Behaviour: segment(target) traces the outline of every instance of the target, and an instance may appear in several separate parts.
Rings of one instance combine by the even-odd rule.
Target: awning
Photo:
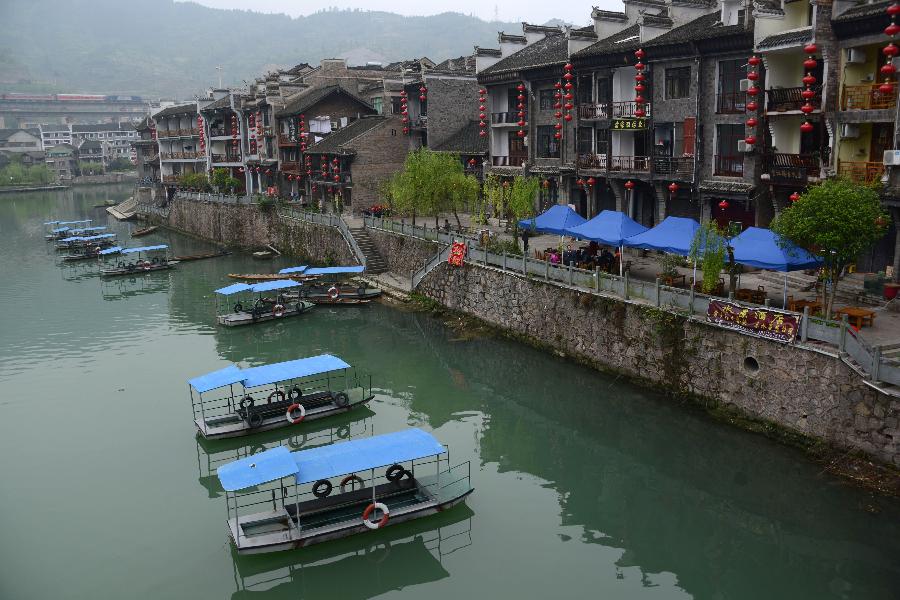
[[[292,280],[275,280],[273,281],[268,281],[256,284],[250,286],[250,290],[256,293],[301,286],[299,283]]]
[[[228,367],[199,376],[189,380],[188,384],[198,392],[202,393],[210,390],[240,382],[244,376],[242,370],[236,366],[230,365]]]
[[[278,274],[302,273],[308,268],[306,265],[298,266],[290,267],[279,270]]]
[[[52,233],[61,233],[65,232],[70,231],[70,227],[59,227],[54,229],[53,229],[49,232]]]
[[[215,290],[214,292],[221,295],[230,295],[244,291],[251,290],[251,285],[244,283],[237,283]]]
[[[124,249],[123,248],[119,246],[114,246],[100,251],[99,254],[102,255],[106,255],[115,254],[120,252]]]
[[[567,230],[586,222],[584,218],[579,215],[571,208],[567,205],[555,205],[534,219],[524,219],[519,221],[519,226],[523,228],[532,228],[536,231],[542,233],[550,233],[560,235],[570,235]]]
[[[166,245],[153,245],[155,246],[150,246],[130,248],[123,249],[121,252],[123,254],[129,254],[133,253],[154,251],[167,249],[169,247]]]
[[[105,234],[101,234],[78,238],[84,241],[89,241],[103,239],[107,239],[116,237],[116,234],[110,233]]]
[[[97,226],[95,227],[91,227],[75,229],[71,230],[72,233],[80,233],[91,232],[105,230],[108,228],[105,226]]]
[[[335,267],[315,267],[307,269],[304,274],[307,275],[323,275],[336,274],[357,273],[361,273],[365,270],[365,266],[337,266]]]
[[[244,489],[292,475],[297,474],[297,466],[290,451],[285,446],[279,446],[224,465],[217,469],[218,477],[224,490],[230,492]]]
[[[669,216],[665,218],[660,224],[644,232],[628,238],[624,241],[624,246],[655,250],[681,255],[688,256],[697,230],[701,226],[695,219]]]
[[[92,222],[91,218],[86,220],[64,221],[59,221],[54,224],[61,225],[73,225]]]
[[[293,453],[293,458],[296,465],[296,480],[298,484],[309,483],[319,480],[339,476],[446,453],[446,449],[430,434],[420,429],[415,428],[407,430],[304,450]]]
[[[568,230],[567,234],[580,239],[594,241],[601,244],[612,246],[621,246],[624,240],[635,235],[645,232],[649,229],[636,222],[625,214],[619,211],[604,210],[591,220]]]
[[[733,249],[735,262],[758,268],[779,271],[789,271],[806,269],[818,267],[822,261],[807,251],[785,240],[769,229],[750,227],[731,240],[730,245]]]
[[[245,387],[249,388],[334,371],[352,367],[348,363],[333,355],[325,354],[318,356],[260,366],[242,370],[243,375],[242,382]]]

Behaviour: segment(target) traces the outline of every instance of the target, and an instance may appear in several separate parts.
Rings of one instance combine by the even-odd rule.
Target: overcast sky
[[[488,21],[497,18],[502,21],[518,22],[523,21],[540,24],[554,18],[581,26],[589,24],[592,3],[608,10],[622,10],[621,0],[595,0],[591,2],[550,2],[543,0],[492,1],[488,0],[428,0],[424,2],[408,2],[392,0],[191,0],[210,7],[232,9],[237,8],[266,12],[283,13],[293,16],[307,15],[320,10],[332,7],[352,9],[377,10],[409,15],[429,15],[452,11],[474,15]]]

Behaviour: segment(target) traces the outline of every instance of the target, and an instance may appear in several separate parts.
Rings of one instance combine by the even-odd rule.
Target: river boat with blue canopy
[[[289,297],[299,298],[319,304],[359,304],[366,303],[382,294],[381,290],[361,282],[354,281],[350,278],[363,274],[365,266],[336,266],[334,267],[314,267],[306,269],[305,274],[315,277],[315,281],[307,282],[295,293],[290,293]],[[280,273],[290,272],[290,269],[282,269]]]
[[[107,250],[100,251],[101,256],[118,253],[120,259],[113,268],[101,269],[101,275],[107,277],[144,274],[156,271],[171,269],[178,263],[168,258],[168,245],[159,245],[130,248],[120,248],[115,252],[103,253]]]
[[[366,404],[373,399],[370,375],[359,373],[343,360],[333,355],[326,354],[307,358],[243,369],[234,365],[188,380],[196,428],[207,439],[230,438],[299,424],[343,413]]]
[[[309,267],[304,265],[285,268],[276,273],[267,273],[245,274],[230,273],[227,277],[244,281],[261,282],[279,280],[292,280],[302,282],[317,278],[317,275],[308,275],[306,272]]]
[[[312,302],[296,299],[290,299],[285,295],[285,291],[301,286],[299,282],[287,279],[281,279],[253,284],[237,283],[215,290],[216,296],[228,299],[237,294],[250,295],[250,299],[245,303],[239,299],[235,302],[230,313],[219,313],[217,300],[217,321],[220,325],[231,327],[258,323],[282,319],[303,314],[315,306]]]
[[[106,256],[115,255],[119,253],[123,248],[119,246],[112,246],[105,248],[98,246],[84,246],[80,247],[75,247],[70,250],[70,253],[62,256],[62,260],[68,262],[82,261],[84,260],[102,258]]]
[[[48,228],[45,238],[48,241],[56,241],[71,234],[68,232],[72,231],[73,227],[84,226],[92,222],[89,218],[88,220],[70,221],[55,221],[45,222],[44,226]]]
[[[98,247],[105,248],[115,244],[116,234],[112,233],[104,233],[106,234],[87,235],[89,236],[73,235],[60,239],[56,246],[57,250],[68,250],[73,248],[86,247]]]
[[[432,515],[462,503],[472,492],[469,461],[451,467],[449,450],[430,434],[420,429],[412,429],[293,452],[282,445],[219,467],[217,474],[226,496],[228,532],[238,554],[255,554],[293,549],[376,530],[391,525]]]

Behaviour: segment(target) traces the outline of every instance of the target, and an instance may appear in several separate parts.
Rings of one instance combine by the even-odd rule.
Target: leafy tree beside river
[[[11,155],[9,164],[0,169],[0,186],[42,185],[51,183],[53,180],[53,176],[46,164],[41,164],[29,166],[23,164],[21,158],[14,155]]]

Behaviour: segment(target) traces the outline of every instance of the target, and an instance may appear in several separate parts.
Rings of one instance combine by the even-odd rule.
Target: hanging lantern
[[[810,55],[814,54],[818,52],[818,50],[817,46],[813,43],[810,43],[805,46],[804,47],[803,49],[805,53]]]
[[[596,183],[596,179],[592,176],[587,179],[587,185],[592,188]]]
[[[896,71],[896,67],[891,63],[887,63],[881,67],[880,70],[881,73],[886,76],[892,76]]]
[[[893,16],[897,16],[900,12],[900,4],[895,3],[890,5],[886,8],[886,12],[890,15]]]
[[[758,87],[753,86],[746,90],[747,95],[751,96],[752,97],[758,95],[760,90]]]
[[[561,82],[557,82],[553,85],[556,90],[560,90],[562,87],[562,86]]]
[[[729,207],[729,203],[725,198],[718,203],[719,209],[720,207],[723,211]]]
[[[879,92],[885,95],[889,95],[893,93],[894,89],[893,84],[888,81],[886,81],[879,86]]]
[[[759,74],[755,71],[751,71],[747,73],[746,78],[749,80],[753,81],[757,81],[759,78]]]
[[[525,86],[523,83],[519,83],[516,88],[519,92],[523,92],[525,90]],[[521,97],[520,99],[522,99]]]
[[[814,127],[809,121],[805,121],[802,125],[801,123],[800,129],[802,133],[809,133],[813,131]]]
[[[640,48],[634,52],[635,57],[639,59],[639,60],[644,58],[645,54],[646,53]]]
[[[815,97],[816,93],[812,90],[808,88],[804,89],[801,93],[802,98],[806,100],[810,100]]]
[[[579,178],[576,182],[576,183],[579,187],[583,187],[585,184],[584,180]]]
[[[674,194],[678,191],[678,187],[677,183],[673,182],[669,184],[668,189],[671,194]]]
[[[624,186],[626,190],[631,190],[635,187],[635,183],[633,181],[629,180],[625,182]]]
[[[805,114],[809,114],[813,112],[815,110],[813,106],[808,102],[807,102],[803,105],[802,105],[800,110]]]
[[[340,182],[340,175],[336,174],[333,177],[333,181],[337,183],[338,182]]]
[[[749,101],[746,106],[746,110],[749,112],[755,112],[758,108],[758,104],[754,101]]]
[[[795,191],[789,197],[790,202],[795,203],[793,202],[797,202],[800,198],[800,194],[799,193]]]
[[[802,79],[803,84],[807,86],[811,86],[815,84],[817,80],[816,79],[811,73],[806,74]]]
[[[748,60],[749,65],[753,66],[753,67],[757,66],[761,63],[761,59],[758,57],[754,55],[755,56],[751,56]]]
[[[548,189],[550,186],[550,181],[549,179],[545,179],[544,181],[543,179],[542,185],[544,189]]]
[[[477,162],[475,158],[470,158],[468,162],[469,165],[474,166],[475,166]]]
[[[810,57],[811,58],[807,58],[804,62],[803,65],[806,70],[810,70],[810,71],[816,68],[818,63],[817,62],[814,58]]]
[[[641,82],[645,81],[646,77],[643,73],[640,72],[635,75],[635,79],[637,82]]]
[[[756,144],[756,137],[753,135],[749,135],[744,139],[745,143],[749,145],[753,145]]]
[[[750,117],[746,122],[746,126],[749,127],[755,127],[758,123],[757,119],[754,117]]]

